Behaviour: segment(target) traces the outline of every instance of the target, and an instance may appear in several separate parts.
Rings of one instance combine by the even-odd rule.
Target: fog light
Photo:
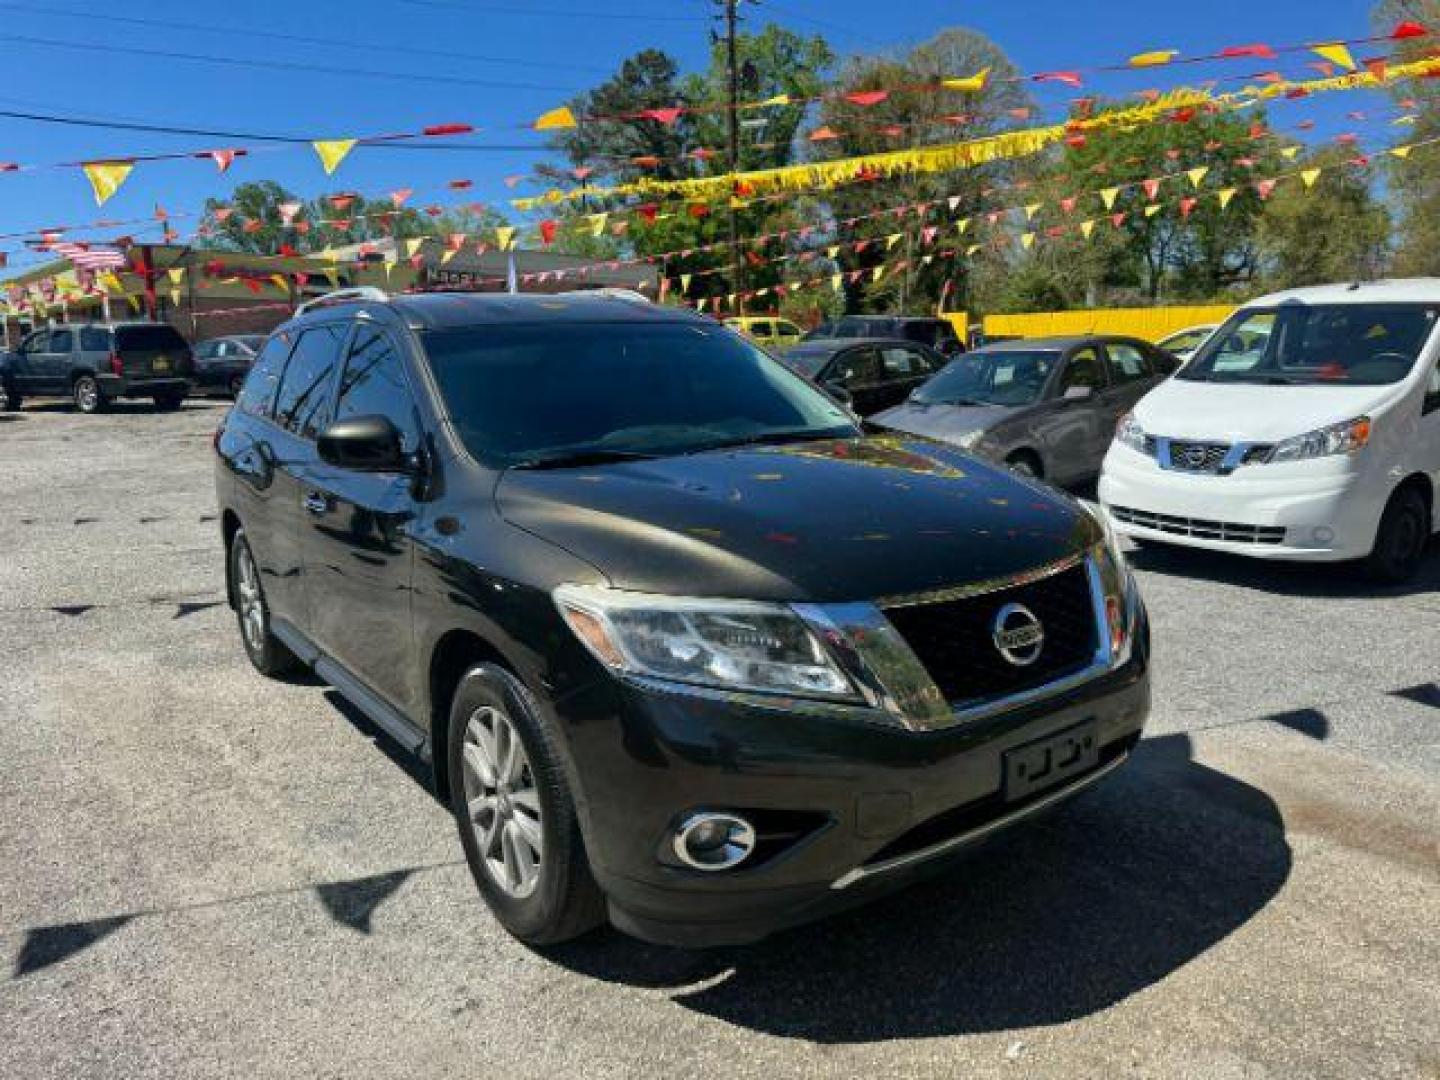
[[[687,866],[701,871],[719,871],[734,868],[747,859],[754,850],[756,839],[754,828],[745,820],[732,814],[716,813],[698,813],[685,819],[675,834],[673,848],[676,857]]]
[[[1328,544],[1334,539],[1335,534],[1332,528],[1322,526],[1314,529],[1312,534],[1315,541],[1320,544]]]

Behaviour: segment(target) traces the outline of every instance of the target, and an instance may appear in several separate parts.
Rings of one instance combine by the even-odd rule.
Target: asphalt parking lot
[[[208,441],[224,407],[194,402],[175,415],[137,405],[97,418],[42,404],[0,418],[0,1076],[814,1076],[1440,1076],[1440,550],[1410,587],[1379,592],[1348,574],[1149,549],[1133,555],[1155,621],[1155,714],[1138,755],[1111,783],[966,862],[956,873],[873,906],[745,949],[693,954],[646,946],[611,932],[541,955],[510,940],[488,916],[471,884],[451,822],[414,767],[323,684],[267,682],[250,670],[224,600]]]

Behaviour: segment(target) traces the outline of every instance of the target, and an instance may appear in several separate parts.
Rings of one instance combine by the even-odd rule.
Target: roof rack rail
[[[391,299],[390,295],[380,288],[373,286],[359,286],[333,291],[301,304],[295,309],[295,317],[301,316],[314,309],[332,304],[360,301],[371,301],[386,302]]]
[[[616,299],[634,303],[643,303],[648,305],[653,302],[637,290],[620,287],[608,286],[590,289],[568,290],[555,295],[579,297],[598,297]]]

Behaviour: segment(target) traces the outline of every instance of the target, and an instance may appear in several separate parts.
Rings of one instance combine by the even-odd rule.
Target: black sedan
[[[236,397],[253,362],[265,340],[265,335],[236,335],[210,339],[197,344],[194,349],[195,369],[195,387],[197,392]]]
[[[796,371],[847,401],[860,416],[868,416],[903,402],[913,390],[945,366],[947,359],[925,345],[898,339],[823,339],[802,342],[783,355],[782,360]]]

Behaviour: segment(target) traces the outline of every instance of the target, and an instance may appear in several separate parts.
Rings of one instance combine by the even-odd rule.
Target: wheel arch
[[[227,603],[233,611],[237,608],[231,562],[231,550],[234,539],[241,528],[241,521],[233,509],[225,508],[221,517],[223,548],[225,556],[225,583]]]
[[[1436,517],[1435,494],[1433,483],[1430,477],[1424,472],[1416,471],[1406,476],[1397,483],[1389,496],[1392,501],[1402,490],[1416,490],[1424,501],[1430,516],[1430,532],[1435,532],[1438,523]]]
[[[492,663],[514,674],[514,669],[499,649],[475,632],[458,627],[441,635],[431,652],[427,681],[427,696],[429,707],[430,756],[436,795],[448,805],[450,797],[448,770],[445,765],[451,702],[461,679],[467,670],[479,663]]]

